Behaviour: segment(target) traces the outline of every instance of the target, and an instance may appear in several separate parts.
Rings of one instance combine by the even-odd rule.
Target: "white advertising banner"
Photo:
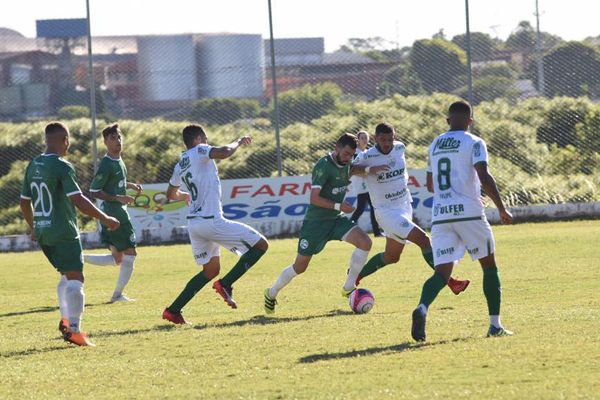
[[[249,224],[257,228],[267,236],[297,233],[309,204],[310,186],[310,176],[303,176],[222,180],[222,195],[224,216],[229,219]],[[170,229],[187,225],[186,217],[188,213],[187,205],[183,202],[169,202],[166,197],[167,183],[162,184],[146,184],[142,193],[136,197],[133,205],[129,206],[129,211],[134,227],[139,235],[143,229]],[[409,188],[413,198],[414,216],[421,226],[428,227],[430,223],[432,198],[425,188],[426,170],[409,170]],[[366,230],[371,231],[368,206],[359,221],[359,225]],[[356,194],[351,190],[345,199],[352,204],[356,205]],[[135,196],[135,192],[128,193]]]

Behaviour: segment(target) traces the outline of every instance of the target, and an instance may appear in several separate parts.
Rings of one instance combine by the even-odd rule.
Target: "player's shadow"
[[[62,346],[57,346],[39,349],[40,348],[35,348],[24,350],[5,353],[0,353],[0,358],[5,358],[20,357],[45,353],[56,351],[60,351],[70,349],[68,348],[72,347],[66,344]]]
[[[4,314],[0,314],[0,318],[26,315],[40,313],[45,313],[54,312],[59,310],[59,306],[48,306],[44,307],[40,307],[34,308],[24,311],[17,311]],[[102,302],[97,304],[86,304],[84,308],[88,308],[103,304]]]
[[[380,347],[375,347],[359,350],[354,350],[346,352],[332,353],[327,353],[315,354],[303,357],[299,359],[299,363],[313,363],[321,361],[333,360],[349,358],[369,356],[384,353],[401,353],[407,350],[415,350],[430,346],[444,345],[445,344],[469,340],[466,338],[457,338],[450,340],[444,340],[436,342],[419,343],[407,342],[395,345]]]
[[[241,327],[249,325],[267,325],[291,322],[300,321],[306,321],[315,319],[337,317],[337,316],[354,315],[354,312],[337,309],[324,314],[312,315],[301,317],[267,317],[263,315],[258,315],[246,320],[235,321],[231,322],[215,324],[194,325],[195,329],[219,328],[236,327]]]

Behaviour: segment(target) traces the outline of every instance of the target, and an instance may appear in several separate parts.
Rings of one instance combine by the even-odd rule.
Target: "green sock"
[[[501,280],[500,282],[499,272],[497,268],[489,268],[483,270],[483,289],[488,305],[489,315],[500,315],[500,310],[502,291]]]
[[[429,248],[422,249],[422,253],[423,257],[428,265],[433,269],[435,269],[434,266],[434,262],[432,249],[431,247],[427,247]]]
[[[210,280],[206,278],[202,271],[190,280],[184,289],[181,293],[172,304],[168,307],[170,311],[177,313],[195,296],[197,292],[201,290]]]
[[[259,260],[265,253],[265,251],[260,250],[254,247],[246,252],[238,261],[229,273],[221,279],[221,282],[224,286],[231,287],[235,281],[236,281]]]
[[[422,304],[429,308],[430,305],[435,299],[441,290],[445,287],[447,283],[444,277],[436,272],[433,276],[428,279],[423,286],[420,302]]]
[[[385,261],[384,256],[384,252],[375,255],[367,262],[360,273],[360,276],[364,278],[365,277],[370,275],[374,273],[379,269],[383,268],[384,266],[389,265]]]

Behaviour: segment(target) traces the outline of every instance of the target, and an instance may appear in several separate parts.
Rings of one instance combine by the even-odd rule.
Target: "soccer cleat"
[[[68,319],[66,318],[61,318],[61,319],[58,326],[58,330],[64,335],[65,333],[68,329]]]
[[[271,298],[269,295],[269,288],[267,288],[264,293],[265,301],[264,305],[265,313],[268,314],[274,314],[275,312],[275,307],[277,304],[277,302],[275,298]]]
[[[73,332],[68,330],[63,334],[63,339],[68,342],[80,346],[86,346],[95,347],[96,345],[89,340],[85,332]]]
[[[221,280],[216,280],[213,285],[213,289],[217,292],[232,309],[237,309],[237,305],[235,301],[232,296],[232,291],[233,291],[232,287],[227,287],[223,285],[222,286]]]
[[[425,330],[426,322],[426,314],[422,312],[419,308],[418,308],[413,311],[412,316],[412,322],[411,335],[414,340],[418,342],[425,341],[426,339],[426,334]]]
[[[162,318],[175,324],[188,325],[192,325],[192,324],[186,321],[182,315],[181,312],[172,312],[167,308],[163,311]]]
[[[356,289],[356,287],[354,287],[350,290],[346,290],[343,286],[342,291],[342,296],[346,298],[349,298],[352,292],[354,292]]]
[[[111,297],[110,302],[110,303],[123,302],[128,302],[135,301],[135,299],[133,299],[129,298],[122,294],[117,297]]]
[[[487,335],[487,337],[495,337],[508,336],[512,336],[514,333],[505,329],[506,328],[502,327],[497,328],[492,325],[490,325]]]
[[[448,286],[455,295],[461,295],[459,294],[466,290],[470,283],[470,280],[461,280],[450,277],[449,281],[448,282]]]

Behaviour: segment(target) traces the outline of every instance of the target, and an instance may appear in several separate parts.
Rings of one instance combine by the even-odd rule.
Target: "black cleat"
[[[412,324],[411,335],[414,340],[418,342],[424,342],[426,339],[426,334],[425,330],[426,322],[426,315],[418,308],[413,311],[412,316]]]

